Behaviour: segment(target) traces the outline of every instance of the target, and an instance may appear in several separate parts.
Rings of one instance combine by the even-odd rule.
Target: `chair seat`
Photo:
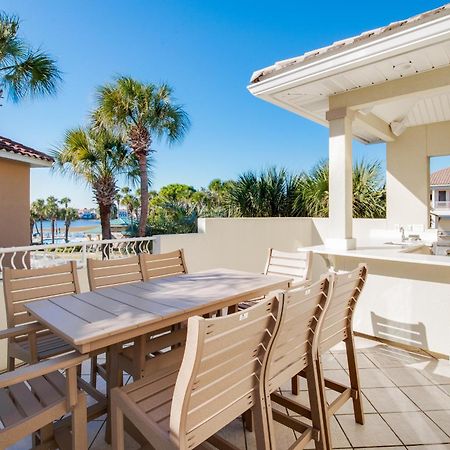
[[[181,359],[179,363],[158,371],[149,376],[135,382],[122,388],[122,393],[126,395],[150,420],[158,425],[164,433],[169,434],[170,416],[172,401],[175,385],[181,363]]]
[[[73,347],[57,335],[50,333],[41,336],[37,335],[37,354],[39,360],[45,359],[73,351]],[[30,348],[28,339],[20,342],[15,342],[15,345],[17,345],[26,353],[30,354]]]
[[[66,379],[60,372],[56,371],[46,375],[29,380],[27,383],[22,382],[5,388],[0,389],[0,416],[1,428],[5,429],[11,427],[32,416],[37,414],[46,408],[60,402],[65,399],[66,383]]]

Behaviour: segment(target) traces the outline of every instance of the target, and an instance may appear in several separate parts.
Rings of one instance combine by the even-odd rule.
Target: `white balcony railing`
[[[156,239],[153,237],[137,237],[135,238],[130,238],[90,241],[84,241],[68,243],[36,245],[20,247],[0,248],[0,279],[3,266],[6,265],[15,268],[32,268],[49,267],[73,260],[77,261],[78,267],[85,267],[87,258],[106,259],[110,259],[128,256],[144,252],[152,253],[152,242]]]
[[[449,209],[450,211],[450,200],[448,201],[435,201],[434,204],[434,209]]]

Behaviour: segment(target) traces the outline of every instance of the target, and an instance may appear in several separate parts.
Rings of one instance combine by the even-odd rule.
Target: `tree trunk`
[[[40,223],[40,241],[42,245],[44,243],[43,230],[43,221],[41,218]]]
[[[56,243],[55,242],[55,219],[52,218],[51,221],[51,228],[52,240],[52,244]]]
[[[141,203],[140,207],[139,230],[139,236],[144,238],[146,231],[146,227],[148,216],[148,182],[147,159],[147,154],[143,152],[138,155],[139,160],[140,178],[140,199]]]
[[[69,241],[68,234],[69,236],[70,221],[66,221],[65,224],[65,242],[68,243]]]
[[[111,207],[107,205],[101,204],[99,204],[100,219],[101,223],[102,235],[102,239],[110,239],[112,238],[111,234],[110,219],[110,213]]]
[[[30,245],[32,245],[33,241],[33,234],[34,224],[35,224],[34,220],[31,219],[30,222]]]

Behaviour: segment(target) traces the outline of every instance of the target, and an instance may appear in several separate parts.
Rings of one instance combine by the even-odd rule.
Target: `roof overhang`
[[[353,130],[354,137],[366,143],[393,141],[405,128],[439,121],[450,120],[450,8],[444,7],[432,13],[425,13],[413,21],[405,21],[405,25],[384,29],[379,35],[375,32],[368,38],[360,39],[354,38],[350,44],[332,46],[325,52],[317,51],[313,57],[295,58],[281,62],[255,73],[248,88],[253,95],[308,119],[327,126],[326,113],[331,109],[342,107],[350,108],[355,112]],[[355,101],[362,93],[366,94],[366,101]],[[408,93],[397,89],[400,85],[409,87]],[[384,89],[384,96],[376,96]]]
[[[27,164],[32,168],[40,168],[51,167],[53,163],[51,161],[40,159],[35,157],[27,156],[0,149],[0,159],[7,159]]]

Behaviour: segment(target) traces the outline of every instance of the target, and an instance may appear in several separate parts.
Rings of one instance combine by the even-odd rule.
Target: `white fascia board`
[[[302,85],[370,64],[395,56],[439,43],[450,39],[450,15],[446,15],[435,20],[423,23],[375,40],[328,56],[323,57],[311,62],[290,69],[279,69],[283,72],[269,77],[257,83],[251,84],[246,88],[255,96],[270,95],[276,92],[285,90],[294,86]]]
[[[50,167],[54,164],[50,161],[44,160],[30,156],[26,156],[12,152],[6,151],[0,148],[0,158],[7,159],[24,163],[28,165],[32,168],[39,167]]]

